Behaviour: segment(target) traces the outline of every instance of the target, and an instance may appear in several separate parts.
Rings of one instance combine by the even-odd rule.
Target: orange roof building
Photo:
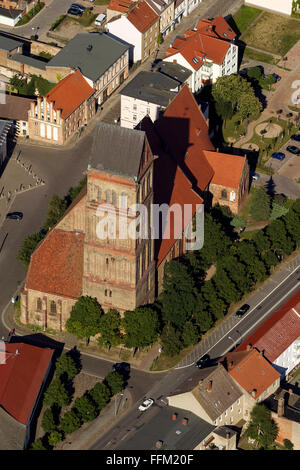
[[[176,37],[172,44],[166,51],[164,61],[176,63],[186,67],[193,72],[189,85],[194,93],[198,91],[205,84],[215,83],[218,77],[238,72],[238,47],[235,43],[236,34],[230,27],[223,17],[219,16],[211,20],[199,20],[194,29],[186,31],[183,36]]]
[[[30,427],[33,417],[35,408],[51,366],[51,361],[54,350],[47,348],[41,348],[27,344],[18,342],[10,343],[1,342],[0,347],[1,360],[0,369],[0,407],[15,420],[26,428],[24,447],[25,447],[29,437]],[[0,431],[0,435],[10,433],[10,429],[6,430],[2,428]],[[1,447],[5,444],[1,441],[0,449],[9,450],[8,447]],[[0,429],[3,425],[3,418],[0,421]]]
[[[245,351],[236,351],[227,354],[220,360],[227,369],[229,374],[239,385],[246,393],[257,401],[262,401],[274,392],[280,386],[280,374],[256,348],[249,348]]]
[[[95,91],[87,82],[78,69],[64,78],[57,84],[43,97],[38,97],[36,102],[31,102],[31,107],[28,113],[28,119],[29,137],[38,140],[47,140],[57,144],[63,144],[79,130],[82,126],[86,125],[95,114],[95,101],[94,97]]]

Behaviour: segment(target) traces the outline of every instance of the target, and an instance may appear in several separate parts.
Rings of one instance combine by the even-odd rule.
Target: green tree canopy
[[[44,237],[44,233],[40,232],[31,235],[25,238],[24,242],[22,244],[17,256],[17,259],[27,268],[29,265],[31,256],[37,246]]]
[[[42,422],[42,426],[45,432],[48,433],[52,431],[56,430],[57,426],[55,420],[54,414],[52,408],[47,408],[44,413],[43,415]]]
[[[260,444],[263,449],[270,449],[275,440],[278,433],[278,427],[276,423],[271,419],[271,412],[267,409],[265,405],[261,404],[256,404],[253,408],[250,414],[250,421],[246,431],[246,435],[254,439]]]
[[[187,322],[184,326],[182,334],[183,345],[186,347],[197,344],[200,339],[200,334],[197,325],[192,322]]]
[[[56,369],[56,374],[61,378],[66,376],[67,380],[71,380],[75,377],[78,372],[76,365],[74,361],[71,356],[67,353],[65,353],[60,356],[57,360],[55,365]]]
[[[74,409],[78,415],[81,420],[85,423],[86,422],[91,421],[96,418],[97,414],[97,410],[95,405],[88,397],[88,396],[83,395],[85,396],[78,397],[75,401],[72,409]]]
[[[70,434],[81,427],[81,420],[77,413],[76,413],[74,409],[70,409],[72,410],[66,412],[62,418],[60,420],[59,424],[59,428],[66,434]]]
[[[52,431],[51,433],[50,431],[48,438],[48,442],[50,446],[54,446],[58,444],[62,441],[62,433],[58,431]]]
[[[67,331],[75,335],[80,339],[86,338],[87,339],[91,336],[93,336],[100,332],[100,320],[104,313],[96,298],[93,298],[89,296],[81,296],[77,301],[73,308],[69,317],[66,323],[66,327]]]
[[[104,315],[100,319],[100,330],[101,336],[98,340],[98,342],[101,346],[104,345],[108,347],[115,346],[119,345],[122,341],[122,336],[120,332],[121,320],[120,315],[117,310],[111,309]]]
[[[47,450],[47,448],[43,442],[42,438],[39,438],[31,444],[30,450],[39,450],[37,451],[43,450]]]
[[[155,308],[147,306],[137,308],[133,311],[127,311],[124,313],[124,317],[122,321],[125,331],[124,340],[126,347],[131,348],[142,348],[154,343],[157,339],[159,327],[158,315]]]
[[[251,202],[250,209],[251,217],[255,220],[267,220],[270,218],[271,208],[271,198],[263,187],[258,187],[255,191],[252,197]]]
[[[113,371],[115,372],[111,372],[105,377],[104,384],[107,385],[110,391],[112,396],[122,391],[122,390],[124,386],[124,380],[121,374],[117,372]]]
[[[65,386],[60,380],[59,378],[54,378],[50,384],[44,395],[44,405],[53,406],[51,405],[65,406],[69,404],[70,402],[70,395],[67,390]]]
[[[108,402],[109,402],[111,394],[111,391],[109,387],[102,382],[102,383],[97,382],[95,385],[88,393],[97,406],[99,410],[100,410],[105,407]]]
[[[58,195],[54,195],[50,200],[48,207],[48,211],[46,220],[44,224],[44,229],[47,230],[57,224],[57,222],[61,219],[64,214],[66,210],[66,204],[65,200],[60,198]]]
[[[182,341],[181,340],[179,331],[176,331],[174,327],[172,325],[168,324],[163,327],[163,329],[160,338],[161,343],[163,348],[163,353],[167,356],[172,356],[170,357],[177,355],[183,347]]]

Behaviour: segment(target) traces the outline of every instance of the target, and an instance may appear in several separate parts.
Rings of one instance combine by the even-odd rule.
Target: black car
[[[300,148],[297,147],[292,145],[293,146],[287,146],[287,150],[291,153],[295,154],[296,155],[300,155]]]
[[[196,363],[196,366],[199,368],[203,368],[210,360],[210,356],[207,354],[206,354],[200,358]]]
[[[236,313],[235,315],[238,317],[242,317],[250,308],[251,307],[247,304],[243,304],[245,305],[242,305]]]
[[[121,362],[123,363],[117,363],[113,365],[113,371],[123,373],[129,373],[130,371],[130,364],[125,362]]]
[[[277,82],[281,80],[281,77],[275,73],[270,74],[273,76],[276,81]]]
[[[77,16],[82,16],[83,12],[81,10],[73,8],[71,8],[66,12],[69,14],[71,14]]]
[[[21,220],[23,217],[23,213],[21,212],[13,212],[11,213],[7,213],[6,215],[6,219],[10,219]]]
[[[86,9],[87,8],[83,6],[83,5],[75,3],[73,3],[70,8],[73,8],[81,10],[83,13]]]
[[[293,134],[291,137],[292,140],[299,141],[300,143],[300,134],[296,135],[298,134]]]

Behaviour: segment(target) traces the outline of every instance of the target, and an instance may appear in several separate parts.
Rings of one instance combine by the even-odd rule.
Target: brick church
[[[81,295],[95,296],[104,310],[116,308],[120,313],[154,301],[157,290],[162,281],[165,262],[186,252],[186,242],[184,234],[180,237],[172,232],[168,238],[161,237],[155,240],[150,237],[152,204],[190,204],[194,215],[198,204],[213,205],[217,203],[228,206],[233,213],[237,213],[246,198],[249,187],[249,168],[245,158],[216,152],[209,138],[208,126],[189,88],[185,85],[171,103],[161,119],[154,124],[148,116],[133,130],[101,122],[97,124],[87,172],[87,184],[68,209],[62,219],[49,232],[32,255],[24,288],[21,294],[21,321],[62,331],[74,305]],[[109,237],[99,236],[99,222],[105,222],[113,212],[117,221],[123,220],[127,234],[134,223],[138,232],[142,221],[140,212],[127,214],[127,208],[134,204],[141,204],[148,209],[146,236],[120,237],[120,226],[108,225],[115,235]]]

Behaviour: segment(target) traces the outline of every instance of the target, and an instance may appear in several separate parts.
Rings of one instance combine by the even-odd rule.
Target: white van
[[[95,25],[97,26],[101,26],[104,22],[106,19],[106,14],[102,14],[104,13],[100,14],[96,17],[95,21]]]

